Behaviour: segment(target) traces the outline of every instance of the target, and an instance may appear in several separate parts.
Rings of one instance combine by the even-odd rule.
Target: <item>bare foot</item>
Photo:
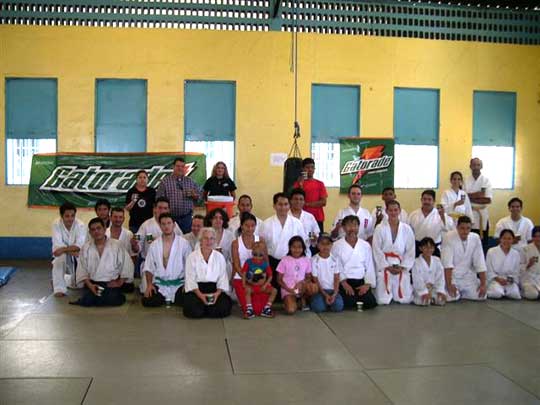
[[[61,292],[56,292],[58,293],[54,293],[54,296],[58,298],[64,297],[67,295]]]

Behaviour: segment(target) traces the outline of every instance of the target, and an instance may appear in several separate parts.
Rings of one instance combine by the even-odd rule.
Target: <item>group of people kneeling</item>
[[[465,215],[458,219],[456,229],[445,234],[441,247],[441,259],[435,256],[436,244],[432,238],[426,237],[419,242],[420,255],[415,258],[415,237],[411,227],[400,220],[401,206],[396,200],[385,203],[387,218],[375,228],[371,245],[358,236],[360,221],[357,215],[344,216],[340,224],[343,237],[334,241],[330,234],[321,233],[312,245],[303,233],[295,234],[293,218],[284,218],[281,231],[276,235],[273,226],[280,221],[280,210],[288,211],[288,197],[280,193],[273,197],[277,215],[262,222],[247,210],[240,214],[237,231],[229,231],[227,214],[220,208],[194,220],[191,234],[183,235],[169,212],[169,204],[166,198],[158,198],[154,205],[154,216],[146,221],[135,235],[123,228],[123,209],[112,209],[108,229],[105,218],[93,218],[88,225],[88,233],[82,222],[75,218],[76,208],[67,202],[60,209],[61,218],[53,224],[53,284],[55,295],[65,295],[67,286],[86,287],[82,297],[72,303],[84,306],[107,306],[122,305],[125,301],[124,293],[133,291],[134,269],[140,254],[142,306],[153,307],[175,304],[182,306],[184,315],[189,318],[224,317],[230,315],[235,295],[246,319],[256,316],[273,317],[273,300],[280,299],[287,315],[302,310],[339,312],[347,308],[366,310],[391,302],[440,305],[461,299],[482,300],[486,298],[538,298],[540,227],[533,229],[533,242],[520,251],[514,247],[515,235],[511,229],[501,231],[499,245],[490,249],[484,259],[480,237],[471,231],[471,219]],[[289,250],[278,260],[275,256],[279,243]]]

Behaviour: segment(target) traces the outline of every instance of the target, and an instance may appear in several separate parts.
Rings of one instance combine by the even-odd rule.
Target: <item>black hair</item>
[[[393,191],[391,192],[395,193],[395,188],[393,187],[387,187],[383,188],[381,195],[382,194],[383,194],[387,191]]]
[[[111,208],[111,203],[106,199],[98,199],[95,204],[94,208],[96,212],[98,208],[99,207],[103,205],[107,206],[108,210],[112,209]]]
[[[148,174],[146,170],[142,169],[140,171],[139,169],[136,173],[136,177],[137,177],[141,174],[143,173],[147,175],[148,178]]]
[[[70,202],[64,202],[59,208],[60,215],[63,216],[66,211],[71,210],[75,211],[76,214],[77,210],[74,204]]]
[[[400,205],[399,201],[395,200],[392,200],[387,203],[386,202],[386,207],[389,207],[391,205],[397,205],[401,210],[401,205]]]
[[[355,183],[350,186],[349,185],[348,192],[346,193],[350,194],[350,193],[353,188],[357,188],[361,190],[359,191],[362,191],[362,188],[360,184],[356,183]]]
[[[507,205],[509,209],[512,203],[517,202],[519,203],[521,208],[523,207],[523,202],[520,198],[516,197],[514,197],[510,199]]]
[[[91,226],[95,224],[99,224],[104,228],[106,227],[104,222],[101,218],[97,217],[96,217],[92,219],[91,219],[88,224],[88,226],[89,230]]]
[[[279,198],[284,198],[288,200],[286,201],[289,201],[289,197],[284,193],[283,192],[279,192],[273,195],[273,202],[274,206],[278,202]]]
[[[458,218],[457,225],[458,226],[462,224],[472,224],[472,223],[471,219],[467,216],[461,216]]]
[[[540,233],[540,226],[534,226],[532,230],[531,236],[532,235],[533,237],[536,233]]]
[[[453,171],[450,175],[450,181],[455,174],[459,175],[463,181],[463,176],[461,172],[459,171]]]
[[[513,238],[515,238],[515,233],[510,229],[504,229],[500,232],[499,237],[499,241],[504,235],[505,234],[509,233],[512,237]]]
[[[238,199],[238,202],[240,202],[240,200],[244,199],[248,199],[250,202],[250,204],[254,204],[252,202],[252,198],[248,195],[246,194],[241,195]]]
[[[305,199],[305,191],[303,189],[299,188],[293,188],[289,194],[290,199],[291,199],[296,195],[302,195]]]
[[[111,210],[111,215],[114,212],[120,212],[125,213],[124,208],[120,207],[113,207]]]
[[[252,214],[248,212],[244,212],[240,214],[240,228],[246,221],[250,220],[255,221],[253,222],[257,223],[257,221],[256,217]]]
[[[205,221],[205,227],[211,227],[212,225],[212,220],[215,216],[217,213],[221,214],[223,221],[223,229],[227,229],[228,227],[229,219],[228,215],[224,209],[220,208],[216,208],[206,214]]]
[[[288,252],[288,256],[292,256],[291,249],[292,245],[296,242],[300,242],[302,246],[303,250],[302,252],[302,256],[306,256],[306,246],[305,242],[301,236],[296,235],[291,238],[290,239],[288,243],[288,248],[289,248]]]
[[[304,159],[303,159],[302,163],[302,167],[304,167],[310,164],[316,165],[315,164],[315,163],[314,159],[313,159],[309,157]]]
[[[166,202],[169,206],[170,208],[170,202],[168,198],[163,196],[161,196],[156,199],[154,203],[154,207],[155,207],[161,202]]]
[[[434,240],[430,237],[425,237],[419,242],[419,246],[420,248],[424,246],[430,245],[434,247],[435,249],[436,245],[436,244]]]
[[[159,215],[158,222],[161,223],[161,220],[164,218],[172,218],[170,219],[174,222],[173,223],[175,222],[173,217],[172,214],[168,213],[163,213]]]
[[[360,224],[359,218],[355,215],[348,215],[343,218],[341,223],[343,227],[344,226],[349,223],[354,222],[358,225]]]
[[[331,242],[332,243],[333,241],[331,235],[328,233],[323,232],[321,233],[320,233],[318,238],[317,243],[321,243],[323,240],[327,240]]]
[[[176,157],[173,162],[173,166],[178,162],[180,161],[181,162],[185,163],[185,159],[182,157]]]
[[[422,192],[421,197],[423,197],[425,195],[431,196],[433,199],[434,201],[436,198],[436,192],[434,190],[430,189],[427,189]]]

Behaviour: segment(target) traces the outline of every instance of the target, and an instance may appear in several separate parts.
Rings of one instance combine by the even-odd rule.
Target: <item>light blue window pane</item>
[[[439,90],[431,89],[394,88],[394,139],[396,144],[421,145],[438,145],[439,131]]]
[[[475,91],[473,103],[474,104],[473,125],[473,145],[478,146],[514,146],[516,119],[516,93],[510,92]]]

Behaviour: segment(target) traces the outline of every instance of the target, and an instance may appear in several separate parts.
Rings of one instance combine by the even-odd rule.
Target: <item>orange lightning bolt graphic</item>
[[[362,160],[366,160],[375,159],[383,156],[384,148],[386,148],[382,145],[378,146],[370,147],[364,149],[360,158]],[[360,183],[361,179],[366,172],[365,170],[360,170],[353,179],[352,184]]]

